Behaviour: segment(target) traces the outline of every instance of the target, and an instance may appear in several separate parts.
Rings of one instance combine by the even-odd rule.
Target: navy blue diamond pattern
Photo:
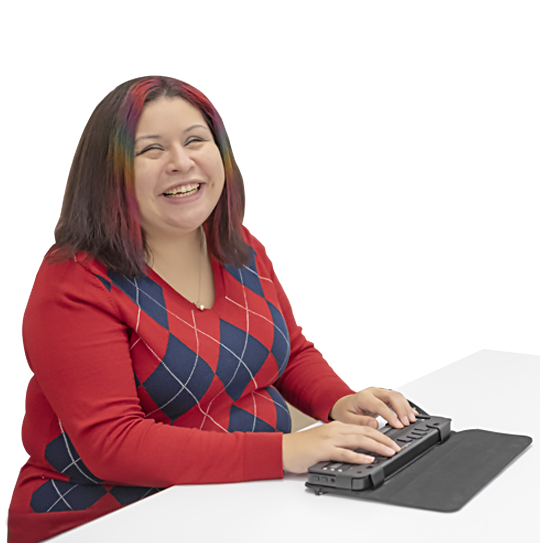
[[[30,504],[33,511],[39,513],[83,510],[92,506],[100,499],[108,493],[102,485],[90,485],[59,481],[51,479],[42,485],[33,493]]]
[[[263,290],[260,281],[255,261],[255,256],[256,254],[251,247],[251,254],[250,265],[240,268],[230,265],[225,265],[223,266],[236,280],[255,293],[264,298]]]
[[[84,464],[68,436],[65,432],[61,434],[47,445],[45,452],[45,457],[52,467],[59,472],[68,476],[71,483],[94,483],[96,484],[101,482]]]
[[[230,414],[228,430],[230,432],[240,431],[241,432],[276,432],[276,429],[264,421],[250,413],[234,405],[232,405],[230,409]]]
[[[275,328],[273,343],[271,350],[279,369],[279,377],[281,376],[286,367],[290,353],[290,339],[286,323],[280,311],[271,303],[267,299],[267,304],[270,310]]]
[[[132,280],[123,275],[108,269],[108,276],[114,285],[124,292],[128,296],[148,315],[164,328],[168,330],[168,316],[161,286],[144,274]]]
[[[81,484],[50,479],[42,485],[33,493],[30,504],[33,511],[37,513],[72,511],[79,511],[87,509],[95,504],[108,493],[103,485]],[[134,487],[116,485],[108,492],[122,505],[128,505],[144,498],[160,492],[163,488],[139,487]]]
[[[114,496],[121,505],[127,505],[133,503],[163,490],[162,488],[139,487],[135,486],[115,486],[110,490],[110,494]]]
[[[263,365],[267,358],[269,352],[267,348],[253,336],[225,321],[220,320],[220,338],[221,342],[218,363],[216,373],[224,385],[227,393],[235,402],[239,399],[247,386]]]
[[[274,387],[268,387],[265,389],[267,393],[268,392],[272,399],[276,410],[276,432],[290,433],[292,428],[292,422],[290,412],[283,397],[281,395]]]
[[[206,392],[212,381],[214,373],[208,364],[192,350],[170,333],[167,349],[164,357],[152,374],[142,384],[156,405],[173,421],[188,411],[199,402]]]

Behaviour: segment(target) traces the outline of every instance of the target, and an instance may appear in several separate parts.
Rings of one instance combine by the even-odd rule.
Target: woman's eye
[[[202,138],[197,137],[193,137],[186,141],[186,145],[188,145],[194,142],[199,142],[208,141]]]
[[[137,156],[141,155],[144,153],[148,151],[155,150],[161,150],[161,148],[156,146],[151,146],[144,149],[135,155]]]

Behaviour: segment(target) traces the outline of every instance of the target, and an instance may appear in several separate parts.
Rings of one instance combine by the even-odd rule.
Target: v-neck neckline
[[[210,256],[214,286],[215,295],[212,307],[205,307],[204,311],[199,310],[193,302],[189,300],[174,288],[160,275],[149,266],[147,266],[145,273],[150,278],[159,284],[163,288],[171,292],[173,296],[177,296],[182,301],[185,306],[196,310],[198,313],[203,314],[209,311],[216,312],[223,302],[225,297],[223,277],[223,267],[212,254]]]

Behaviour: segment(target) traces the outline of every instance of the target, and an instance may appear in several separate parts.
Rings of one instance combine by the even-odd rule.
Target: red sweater
[[[330,410],[338,398],[353,392],[331,369],[321,355],[303,335],[262,245],[245,229],[245,239],[252,248],[252,264],[240,269],[212,261],[216,295],[213,308],[199,311],[150,269],[133,281],[107,269],[95,260],[85,261],[84,254],[58,264],[42,263],[24,315],[23,338],[28,362],[34,374],[28,388],[22,440],[30,458],[20,472],[10,507],[8,523],[9,543],[30,543],[42,540],[89,521],[174,484],[223,483],[282,477],[282,432],[290,432],[290,416],[284,398],[310,416],[327,421]]]

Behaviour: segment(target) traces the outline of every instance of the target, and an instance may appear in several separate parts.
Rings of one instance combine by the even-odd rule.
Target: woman
[[[262,245],[243,227],[244,187],[221,118],[203,93],[178,80],[162,77],[143,77],[121,84],[100,103],[89,120],[75,154],[55,235],[56,242],[39,270],[24,317],[23,336],[28,363],[34,373],[28,388],[23,440],[30,457],[17,482],[9,513],[9,542],[38,542],[176,484],[219,483],[283,477],[284,471],[305,472],[309,466],[324,459],[368,464],[374,458],[353,451],[359,447],[390,457],[399,447],[377,430],[376,414],[400,428],[415,419],[413,411],[401,394],[376,387],[355,393],[334,373],[316,349],[304,337]],[[290,434],[290,417],[284,398],[306,413],[329,424],[297,434]]]

